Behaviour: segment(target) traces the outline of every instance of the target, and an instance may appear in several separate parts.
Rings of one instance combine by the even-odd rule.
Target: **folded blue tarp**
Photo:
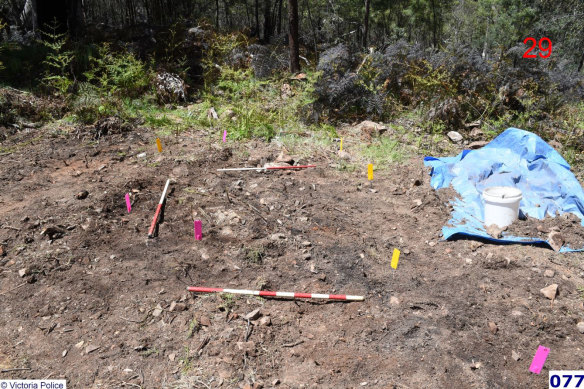
[[[521,237],[511,236],[503,232],[503,239],[495,239],[488,235],[483,224],[483,205],[481,194],[484,188],[495,186],[510,186],[518,188],[524,193],[520,205],[520,213],[542,220],[547,216],[555,217],[557,213],[573,213],[581,219],[584,227],[584,192],[578,180],[570,170],[569,164],[550,146],[537,135],[520,129],[509,128],[481,149],[469,151],[465,150],[457,156],[440,158],[428,157],[424,158],[424,164],[431,167],[431,186],[436,189],[452,186],[461,197],[452,201],[453,208],[452,218],[443,229],[444,238],[450,240],[467,236],[505,243],[544,244],[550,246],[548,242],[534,237]],[[580,251],[584,248],[571,248],[565,245],[560,251]]]

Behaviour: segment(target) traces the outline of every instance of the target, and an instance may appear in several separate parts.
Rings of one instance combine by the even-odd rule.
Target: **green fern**
[[[43,63],[46,67],[42,82],[50,91],[62,95],[69,91],[74,82],[72,76],[72,71],[70,66],[75,57],[72,51],[64,50],[68,40],[67,34],[58,32],[60,27],[58,22],[55,17],[52,22],[46,25],[46,31],[41,31],[43,38],[40,43],[48,49],[48,53]]]

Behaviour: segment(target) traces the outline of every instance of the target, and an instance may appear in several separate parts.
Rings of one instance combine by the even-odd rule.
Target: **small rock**
[[[310,241],[304,241],[300,244],[305,247],[310,247],[312,245]]]
[[[21,269],[20,269],[18,273],[21,278],[25,277],[26,276],[30,273],[30,269],[28,268],[23,268]]]
[[[219,118],[216,111],[215,111],[214,107],[212,107],[207,110],[207,116],[209,120],[218,120]]]
[[[145,158],[147,156],[146,152],[143,152],[136,155],[138,156],[136,157],[141,158]]]
[[[199,321],[202,326],[210,327],[211,323],[209,318],[205,316],[201,316]]]
[[[280,384],[280,380],[279,379],[275,379],[272,381],[272,385],[275,386],[279,384]]]
[[[486,141],[474,141],[476,142],[471,142],[468,146],[467,145],[468,149],[478,149],[484,147],[484,146],[489,143]]]
[[[172,353],[168,355],[169,360],[172,362],[175,360],[176,356],[176,354],[174,353]]]
[[[518,353],[513,350],[512,351],[512,357],[515,361],[519,361],[521,357],[519,353]]]
[[[407,255],[410,254],[410,250],[406,248],[405,247],[402,251],[402,253]]]
[[[89,193],[87,190],[83,190],[83,191],[78,192],[76,196],[77,199],[80,200],[84,199],[88,197]]]
[[[421,206],[423,202],[422,201],[421,199],[416,199],[414,200],[413,201],[414,204],[417,208],[417,206]]]
[[[551,278],[554,277],[555,273],[553,270],[549,269],[548,269],[544,272],[544,276],[549,277],[547,278]]]
[[[186,304],[182,303],[178,303],[174,301],[173,301],[170,306],[169,309],[170,312],[175,312],[173,311],[180,312],[186,310]]]
[[[302,255],[302,258],[305,260],[310,260],[311,258],[311,253],[306,253]]]
[[[64,350],[62,353],[62,357],[65,357],[67,355],[68,351],[69,350]]]
[[[393,296],[391,296],[390,299],[390,305],[398,306],[400,305],[400,301],[397,297]]]
[[[294,163],[294,159],[290,156],[288,155],[286,150],[284,148],[277,157],[275,161],[275,162],[288,164],[292,164]]]
[[[351,155],[347,152],[343,150],[339,150],[337,153],[338,157],[344,160],[349,160],[351,159]]]
[[[99,347],[101,346],[91,345],[91,344],[87,346],[85,350],[85,353],[88,354],[101,348]]]
[[[323,273],[322,273],[318,275],[318,279],[321,281],[325,281],[326,279],[326,275]]]
[[[246,315],[244,317],[245,320],[255,320],[257,319],[261,316],[260,312],[260,308],[259,308],[252,311]]]
[[[361,381],[360,386],[367,386],[368,384],[368,382],[362,382]]]
[[[471,258],[466,258],[465,260],[466,264],[471,265],[473,262]]]
[[[159,303],[153,311],[152,314],[153,317],[159,317],[162,313],[163,312],[163,308],[162,308]]]
[[[247,352],[251,352],[255,350],[255,342],[251,341],[247,341],[249,342],[237,342],[236,344],[239,350]]]
[[[556,296],[558,291],[558,284],[552,284],[540,290],[540,292],[547,298],[551,300],[555,299]]]
[[[431,241],[427,244],[431,247],[433,247],[437,244],[435,243],[437,242]]]
[[[493,334],[497,334],[495,333],[499,330],[498,329],[497,325],[493,322],[488,322],[489,331]]]
[[[447,135],[452,141],[457,143],[462,141],[463,140],[463,136],[459,133],[455,131],[451,131],[447,133]]]
[[[281,233],[274,233],[276,234],[272,234],[270,237],[271,240],[286,240],[287,238],[285,234]]]
[[[523,314],[522,312],[517,310],[513,310],[512,312],[511,310],[511,315],[514,316],[522,316]]]
[[[2,257],[6,255],[6,250],[4,245],[0,245],[0,257]]]
[[[476,241],[472,241],[470,245],[472,251],[476,251],[476,250],[484,245],[484,243],[482,242]]]
[[[564,245],[565,241],[561,233],[553,230],[548,234],[548,241],[552,247],[555,251],[559,251],[562,247]]]
[[[538,225],[536,228],[538,232],[545,233],[549,233],[550,231],[550,230],[546,228],[542,225]]]
[[[270,326],[271,324],[271,320],[270,316],[265,316],[261,318],[260,317],[259,324],[262,326]]]
[[[491,236],[496,239],[498,239],[502,237],[502,232],[507,230],[507,227],[500,228],[500,227],[495,224],[491,224],[493,225],[488,226],[486,230],[487,233]]]
[[[75,348],[80,349],[83,347],[84,343],[84,342],[82,339],[81,341],[76,344],[75,343]]]
[[[581,322],[577,323],[577,328],[579,332],[584,334],[584,322]]]

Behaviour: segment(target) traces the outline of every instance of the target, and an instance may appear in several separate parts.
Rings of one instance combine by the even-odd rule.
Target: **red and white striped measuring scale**
[[[166,182],[165,187],[158,205],[148,233],[148,238],[153,238],[154,236],[154,232],[159,220],[160,216],[160,214],[164,205],[165,200],[170,181],[170,179],[169,178]]]
[[[364,296],[348,295],[323,294],[309,293],[286,292],[274,291],[261,291],[247,290],[233,289],[219,288],[197,287],[188,287],[188,291],[200,293],[226,293],[248,295],[253,295],[267,297],[286,297],[290,298],[323,299],[337,300],[356,301],[360,301],[364,300]]]

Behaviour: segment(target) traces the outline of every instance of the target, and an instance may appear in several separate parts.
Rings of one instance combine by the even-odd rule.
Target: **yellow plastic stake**
[[[369,181],[373,180],[373,164],[368,164],[368,179]]]
[[[341,138],[340,141],[340,151],[343,151],[343,138]]]
[[[161,142],[159,138],[157,138],[156,141],[157,146],[158,150],[158,152],[162,152],[162,147]]]
[[[392,258],[391,262],[391,266],[393,269],[397,269],[399,258],[400,252],[398,249],[394,249]]]

